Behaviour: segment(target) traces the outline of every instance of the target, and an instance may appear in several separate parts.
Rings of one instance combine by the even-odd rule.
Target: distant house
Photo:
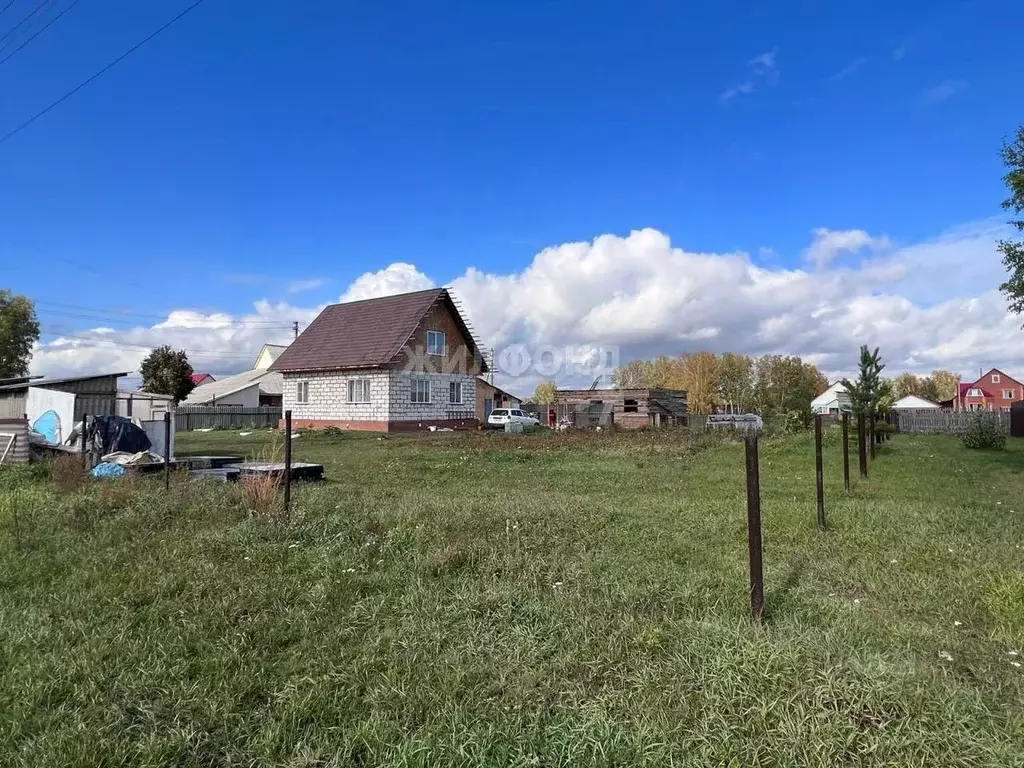
[[[954,411],[975,411],[979,410],[998,411],[1008,411],[1013,403],[1024,399],[1024,384],[997,369],[993,368],[973,382],[959,385],[958,394],[950,404]]]
[[[194,386],[199,386],[203,384],[212,382],[217,380],[210,374],[208,373],[193,373],[191,377]]]
[[[270,371],[284,375],[284,409],[292,411],[294,426],[314,429],[328,427],[383,431],[418,430],[431,427],[470,428],[477,426],[477,376],[488,369],[464,317],[446,289],[429,290],[331,305],[325,308],[301,335],[274,361]]]
[[[487,382],[484,378],[478,377],[476,381],[476,417],[479,422],[484,423],[492,410],[500,408],[521,408],[522,399]],[[546,423],[546,419],[542,420]]]
[[[812,413],[827,415],[837,415],[844,412],[852,412],[852,402],[846,388],[842,382],[835,382],[824,392],[813,399],[810,405]]]
[[[255,407],[260,406],[281,406],[283,378],[280,373],[269,370],[271,364],[287,347],[265,344],[261,349],[251,370],[216,380],[212,380],[198,386],[182,401],[182,405],[227,406]]]
[[[929,400],[913,395],[909,395],[895,401],[890,408],[898,410],[907,409],[915,409],[928,408],[939,409],[940,405]]]

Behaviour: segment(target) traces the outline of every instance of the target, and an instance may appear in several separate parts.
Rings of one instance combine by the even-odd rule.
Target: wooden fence
[[[974,412],[966,411],[956,412],[925,408],[923,409],[896,409],[892,411],[898,431],[903,433],[948,434],[955,434],[960,432],[970,424],[972,419],[978,417],[981,412]],[[1009,413],[994,411],[984,413],[997,418],[1004,429],[1009,429]]]
[[[213,427],[227,429],[262,428],[277,428],[282,415],[282,408],[278,406],[243,407],[239,406],[178,406],[175,410],[175,431],[186,431]]]

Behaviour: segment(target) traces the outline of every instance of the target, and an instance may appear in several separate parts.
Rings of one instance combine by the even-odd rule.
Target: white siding
[[[234,406],[255,407],[259,406],[260,389],[258,382],[254,382],[252,385],[241,390],[203,403],[204,405],[219,406]]]

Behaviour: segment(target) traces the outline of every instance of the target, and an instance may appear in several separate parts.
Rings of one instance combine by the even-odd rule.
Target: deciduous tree
[[[17,295],[3,288],[0,292],[0,378],[23,376],[27,374],[33,346],[40,338],[40,329],[33,302],[24,296]]]
[[[174,350],[169,346],[165,345],[153,349],[142,362],[140,369],[143,390],[154,393],[168,395],[178,402],[186,397],[194,387],[192,380],[193,369],[184,350]]]
[[[717,389],[719,399],[731,413],[745,412],[751,408],[753,392],[753,361],[749,356],[733,353],[724,353],[719,359]]]
[[[926,397],[923,393],[925,386],[925,380],[913,373],[905,372],[898,375],[893,381],[894,396],[898,399],[909,396]]]
[[[935,402],[953,399],[956,395],[960,379],[958,375],[946,370],[939,369],[933,371],[927,379],[923,396]]]
[[[555,402],[558,387],[555,381],[548,381],[537,385],[533,398],[534,402],[541,404],[548,405]]]
[[[1007,171],[1003,178],[1010,195],[1002,203],[1003,208],[1019,215],[1024,211],[1024,124],[1018,128],[1014,141],[1002,143],[1001,158]],[[1008,297],[1010,310],[1019,314],[1024,312],[1024,240],[1004,239],[999,241],[998,248],[1003,257],[1003,263],[1007,270],[1008,278],[999,288]],[[1024,218],[1010,219],[1009,224],[1016,229],[1018,233],[1024,233]]]

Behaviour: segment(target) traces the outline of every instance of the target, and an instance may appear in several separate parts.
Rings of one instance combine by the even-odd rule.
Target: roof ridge
[[[444,286],[433,288],[387,295],[349,301],[340,301],[327,304],[324,308],[339,306],[346,306],[375,301],[381,301],[389,299],[401,298],[434,292],[435,293],[446,290]]]

